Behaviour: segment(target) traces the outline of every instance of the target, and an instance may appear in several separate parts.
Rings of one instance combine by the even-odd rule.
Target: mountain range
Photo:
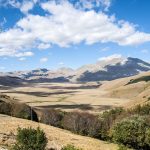
[[[85,65],[75,70],[70,68],[60,68],[56,70],[49,70],[44,68],[27,71],[23,71],[5,72],[7,73],[1,72],[0,75],[0,84],[4,85],[4,78],[7,78],[7,82],[12,80],[12,85],[15,81],[18,83],[22,80],[28,82],[28,81],[33,82],[83,82],[104,81],[108,81],[116,79],[121,78],[127,77],[139,74],[141,72],[150,71],[150,63],[149,63],[137,58],[130,58],[132,57],[125,58],[118,56],[120,57],[110,57],[106,59],[100,59],[97,63],[93,64]]]

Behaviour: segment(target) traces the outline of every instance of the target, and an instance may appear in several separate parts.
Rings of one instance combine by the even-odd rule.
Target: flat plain
[[[92,112],[98,112],[120,106],[122,106],[126,103],[130,101],[130,99],[124,98],[112,98],[109,96],[107,96],[108,91],[104,89],[101,89],[101,87],[95,83],[80,84],[70,83],[38,83],[34,84],[30,84],[19,87],[14,87],[2,89],[0,89],[0,92],[8,95],[19,101],[24,102],[31,106],[42,108],[55,108],[65,110],[65,111],[80,110]]]

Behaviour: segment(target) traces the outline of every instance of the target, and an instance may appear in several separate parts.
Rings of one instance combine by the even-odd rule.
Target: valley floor
[[[97,83],[80,84],[64,83],[39,83],[35,84],[31,84],[20,87],[12,87],[4,89],[4,86],[0,91],[1,92],[15,98],[15,99],[26,103],[31,106],[37,106],[43,108],[56,108],[61,109],[66,111],[79,110],[87,111],[92,112],[98,112],[116,107],[121,106],[130,101],[130,99],[124,98],[118,98],[107,96],[106,96],[108,92],[107,90],[104,90],[99,87],[97,87]]]

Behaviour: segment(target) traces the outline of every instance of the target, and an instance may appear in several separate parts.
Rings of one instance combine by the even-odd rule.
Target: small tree
[[[16,139],[16,143],[13,147],[12,150],[45,150],[45,148],[47,144],[47,139],[44,132],[38,127],[37,129],[27,128],[22,128],[24,129],[18,128],[18,130]]]
[[[62,150],[82,150],[75,147],[72,145],[68,144],[68,145],[62,148]]]

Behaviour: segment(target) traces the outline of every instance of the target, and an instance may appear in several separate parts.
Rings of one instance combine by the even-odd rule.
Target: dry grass
[[[108,96],[103,96],[108,93],[108,90],[104,90],[100,88],[90,88],[88,87],[84,89],[80,87],[84,86],[80,84],[60,83],[46,83],[44,84],[40,83],[38,84],[30,85],[22,87],[13,87],[9,89],[5,90],[0,90],[0,92],[2,92],[10,96],[20,100],[30,105],[31,106],[42,106],[52,108],[59,108],[66,111],[79,110],[81,110],[93,112],[98,112],[118,106],[122,106],[127,102],[130,100],[126,98],[112,98]],[[92,85],[94,84],[93,82]]]
[[[127,107],[133,106],[137,104],[144,103],[147,101],[150,96],[150,82],[140,82],[133,84],[127,85],[127,84],[131,79],[135,79],[144,76],[150,75],[150,72],[146,72],[136,76],[125,78],[105,82],[104,81],[102,86],[96,88],[97,84],[96,82],[84,84],[62,83],[44,83],[30,84],[23,87],[11,87],[7,89],[6,88],[2,88],[1,87],[0,92],[4,92],[6,94],[30,105],[31,106],[39,106],[53,108],[58,108],[66,111],[79,110],[94,112],[98,112],[103,111],[107,109],[111,109],[111,108],[120,106]]]
[[[0,115],[0,145],[9,145],[14,143],[15,142],[12,138],[11,140],[12,134],[12,133],[16,134],[16,131],[18,127],[24,128],[29,127],[30,127],[34,128],[39,127],[44,130],[48,139],[48,143],[49,147],[54,147],[58,149],[59,149],[63,146],[68,144],[72,144],[76,146],[77,147],[81,148],[84,150],[117,150],[118,146],[114,144],[107,143],[103,141],[98,140],[88,137],[77,135],[74,134],[68,131],[63,130],[61,129],[46,125],[34,122],[27,120],[20,119],[3,115]]]

